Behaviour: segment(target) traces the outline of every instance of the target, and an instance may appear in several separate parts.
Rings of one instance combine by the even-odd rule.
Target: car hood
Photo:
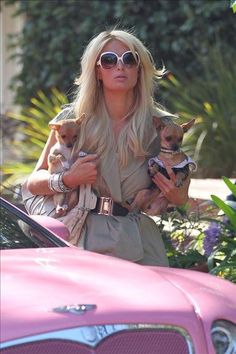
[[[68,328],[98,324],[129,323],[156,323],[178,325],[193,331],[197,330],[197,323],[202,315],[209,319],[209,323],[213,319],[213,314],[217,313],[218,318],[235,318],[235,301],[233,297],[234,285],[226,281],[221,281],[215,277],[192,271],[181,271],[166,268],[141,266],[127,261],[123,261],[118,259],[72,248],[50,248],[44,249],[10,250],[2,251],[1,260],[2,329],[1,337],[2,341]],[[53,309],[60,307],[81,304],[97,305],[88,311],[81,315],[71,313],[57,312]]]

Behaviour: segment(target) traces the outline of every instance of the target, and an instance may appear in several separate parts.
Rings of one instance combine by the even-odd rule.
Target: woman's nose
[[[119,59],[117,63],[117,67],[120,69],[123,69],[124,67],[124,65],[121,59]]]

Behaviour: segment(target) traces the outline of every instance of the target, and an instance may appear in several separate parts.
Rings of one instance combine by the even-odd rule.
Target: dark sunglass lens
[[[129,65],[137,65],[138,60],[137,59],[133,54],[132,52],[128,52],[124,54],[123,58],[124,64]]]
[[[117,64],[117,58],[115,54],[110,53],[106,53],[101,56],[101,65],[105,68],[110,68]]]

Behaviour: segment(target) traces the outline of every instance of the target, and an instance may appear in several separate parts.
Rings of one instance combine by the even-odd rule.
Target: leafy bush
[[[31,99],[31,105],[20,113],[9,112],[7,115],[8,119],[16,120],[19,124],[18,127],[18,131],[22,133],[23,139],[14,141],[12,147],[17,153],[17,162],[10,160],[5,163],[2,168],[3,176],[3,185],[1,186],[1,190],[7,192],[8,187],[9,189],[14,190],[16,186],[22,183],[28,175],[32,172],[48,138],[49,132],[48,122],[60,112],[62,106],[68,103],[67,97],[55,88],[53,88],[49,97],[46,96],[44,92],[38,91],[37,95]]]
[[[213,204],[205,207],[203,212],[189,209],[189,206],[176,210],[169,214],[164,216],[160,219],[157,219],[157,222],[162,231],[171,267],[184,268],[200,269],[202,265],[207,264],[207,268],[210,273],[229,280],[236,283],[236,211],[224,201],[213,195],[212,198]],[[232,192],[236,201],[236,186],[226,177],[222,178]],[[223,216],[219,210],[223,211]]]
[[[184,208],[175,208],[172,212],[165,214],[160,218],[154,218],[156,221],[161,231],[164,241],[170,266],[176,268],[191,268],[207,262],[207,258],[204,254],[203,248],[204,230],[206,227],[206,222],[200,222],[200,215],[194,210],[193,212],[187,204]]]
[[[199,58],[199,66],[202,71],[201,76],[197,77],[196,76],[189,80],[182,77],[175,77],[171,74],[167,75],[167,80],[162,80],[161,85],[166,92],[168,104],[183,120],[188,120],[194,116],[196,118],[196,122],[191,131],[191,133],[185,141],[185,150],[198,161],[198,169],[196,176],[212,178],[220,178],[224,175],[230,178],[236,176],[236,151],[235,147],[236,127],[236,107],[235,103],[236,81],[236,67],[234,63],[234,58],[226,55],[218,46],[210,50],[208,58]]]
[[[206,236],[213,239],[213,245],[211,254],[209,255],[208,262],[209,269],[211,274],[215,274],[221,276],[230,280],[236,284],[236,210],[218,197],[212,194],[212,199],[215,204],[222,210],[225,216],[222,220],[215,220],[215,229],[209,236],[209,231]],[[231,191],[233,196],[236,202],[236,185],[231,182],[228,178],[224,177],[222,178]],[[209,226],[212,227],[212,224]]]
[[[24,106],[29,104],[30,99],[40,89],[48,93],[51,87],[57,87],[63,92],[70,96],[74,79],[79,69],[79,60],[86,45],[93,36],[103,30],[118,24],[124,28],[135,29],[136,34],[145,42],[152,52],[156,62],[160,65],[163,61],[168,69],[175,73],[183,72],[185,76],[191,77],[195,74],[201,74],[196,59],[196,53],[207,56],[208,50],[216,41],[221,42],[224,47],[224,52],[234,57],[235,39],[236,25],[235,16],[230,8],[230,1],[206,0],[193,0],[189,1],[183,0],[149,0],[147,5],[146,0],[140,0],[136,2],[128,0],[91,0],[87,1],[81,0],[69,0],[65,1],[57,0],[50,1],[34,0],[5,0],[5,4],[12,4],[17,3],[19,8],[16,15],[24,15],[25,19],[23,31],[11,39],[12,56],[16,56],[23,69],[12,84],[12,89],[16,91],[16,102]],[[20,46],[20,50],[15,51],[16,46]]]

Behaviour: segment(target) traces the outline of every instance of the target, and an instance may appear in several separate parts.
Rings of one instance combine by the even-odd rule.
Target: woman
[[[156,70],[151,55],[141,41],[128,31],[120,30],[112,30],[101,33],[89,43],[83,55],[81,63],[82,71],[76,82],[78,86],[78,91],[74,102],[63,110],[53,121],[75,117],[84,117],[81,121],[81,132],[77,144],[78,149],[85,151],[88,155],[79,159],[72,165],[71,169],[63,174],[62,181],[65,189],[76,188],[85,184],[91,184],[99,197],[109,197],[108,202],[113,202],[112,215],[107,215],[101,206],[90,211],[84,223],[82,231],[84,247],[89,250],[130,260],[142,264],[168,266],[164,245],[155,222],[145,214],[123,208],[130,204],[139,190],[146,188],[152,183],[147,172],[147,162],[150,157],[158,155],[159,147],[159,137],[151,122],[154,115],[163,119],[172,119],[171,114],[159,108],[154,100],[155,81],[163,75],[164,70]],[[34,199],[39,211],[40,203],[51,200],[54,192],[50,189],[47,159],[50,148],[55,142],[55,136],[52,132],[34,171],[28,180],[23,194],[26,204],[32,194],[44,197]],[[175,187],[175,177],[169,168],[170,180],[158,173],[153,180],[171,204],[181,205],[187,202],[188,195],[189,178],[181,188]]]

